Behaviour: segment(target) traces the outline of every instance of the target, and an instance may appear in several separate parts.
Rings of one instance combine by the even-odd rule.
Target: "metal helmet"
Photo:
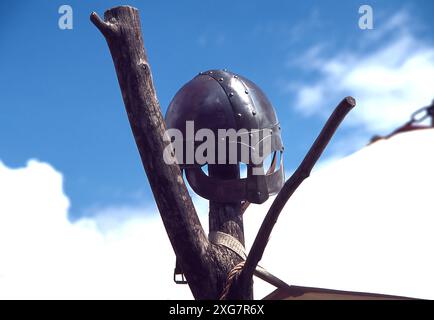
[[[176,145],[173,141],[177,161],[181,168],[185,170],[186,177],[193,190],[199,195],[212,201],[223,202],[248,201],[252,203],[264,203],[270,195],[277,193],[284,183],[283,156],[283,147],[281,139],[280,126],[273,107],[260,88],[249,80],[241,76],[225,70],[211,70],[202,72],[186,84],[178,91],[168,107],[165,119],[168,129],[175,129],[182,137],[182,144]],[[209,176],[203,171],[201,167],[208,164],[237,164],[241,162],[247,166],[247,178],[225,180]],[[263,159],[268,156],[272,156],[270,169],[265,173]],[[209,146],[214,146],[216,153],[199,146],[205,141],[204,136]],[[194,155],[199,151],[205,154],[206,161],[199,161]],[[238,133],[235,139],[229,138],[234,132]],[[280,164],[276,161],[280,152]],[[236,150],[235,156],[230,151]],[[197,139],[197,133],[202,139]]]

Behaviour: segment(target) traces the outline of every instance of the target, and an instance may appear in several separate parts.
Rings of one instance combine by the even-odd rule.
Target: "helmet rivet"
[[[221,70],[225,71],[223,72],[227,72],[227,69],[225,68]]]
[[[231,97],[235,94],[232,92],[231,92],[229,93],[229,97]]]
[[[248,94],[248,90],[245,90],[245,93]]]
[[[203,72],[199,72],[199,75],[203,75]]]
[[[271,128],[270,130],[270,134],[273,134],[273,130]]]
[[[256,111],[254,109],[252,112],[253,115],[256,115]]]
[[[238,79],[238,76],[236,75],[234,75],[234,78]]]
[[[257,194],[257,196],[261,196],[261,192],[258,191]]]
[[[209,74],[213,74],[213,72],[211,71],[209,71]]]
[[[243,114],[239,113],[236,115],[240,118],[243,116],[241,115]]]
[[[219,78],[219,80],[221,83],[224,79],[223,78]]]

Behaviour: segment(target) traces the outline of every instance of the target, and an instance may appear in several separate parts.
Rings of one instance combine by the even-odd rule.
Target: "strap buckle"
[[[173,279],[176,284],[188,284],[188,283],[183,273],[179,264],[178,258],[177,260],[176,258],[176,263],[173,276]]]

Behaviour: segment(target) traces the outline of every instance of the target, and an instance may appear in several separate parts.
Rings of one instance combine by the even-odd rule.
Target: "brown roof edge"
[[[378,294],[372,293],[358,292],[344,291],[328,289],[317,288],[296,286],[291,286],[291,290],[285,289],[278,289],[270,294],[263,298],[263,300],[415,300],[415,298]]]

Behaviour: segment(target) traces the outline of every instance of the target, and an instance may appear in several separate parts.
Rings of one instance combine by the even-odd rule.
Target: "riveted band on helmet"
[[[233,202],[246,200],[252,203],[262,203],[266,201],[270,195],[277,194],[284,182],[283,157],[281,155],[280,160],[279,168],[273,172],[262,175],[253,175],[248,169],[247,178],[243,178],[230,180],[225,180],[209,176],[199,167],[190,168],[186,170],[186,177],[192,189],[200,196],[209,200],[219,202]],[[274,154],[272,162],[272,166],[274,166],[278,156]]]

